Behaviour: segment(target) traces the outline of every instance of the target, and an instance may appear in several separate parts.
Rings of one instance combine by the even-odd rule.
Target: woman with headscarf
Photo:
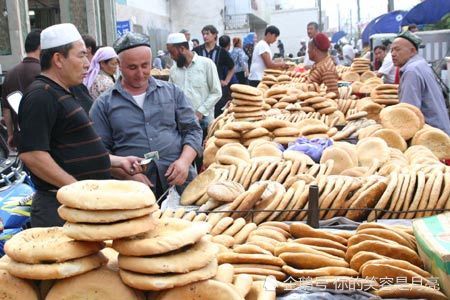
[[[251,63],[252,59],[253,52],[255,43],[256,43],[257,37],[255,32],[250,32],[244,37],[243,44],[243,49],[245,53],[248,57],[248,69],[250,70]]]
[[[248,56],[247,56],[242,48],[242,43],[241,38],[237,37],[233,37],[233,48],[230,53],[231,56],[235,64],[235,74],[239,83],[242,84],[248,84],[248,82],[247,78],[249,73],[248,62]]]
[[[91,96],[94,100],[102,93],[114,85],[115,81],[115,75],[118,65],[118,56],[112,47],[102,47],[97,50],[91,62],[88,72],[88,74],[84,80],[83,84],[84,83],[88,89]]]

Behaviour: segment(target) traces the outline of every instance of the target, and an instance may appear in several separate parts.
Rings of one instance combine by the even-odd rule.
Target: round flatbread
[[[389,148],[387,144],[383,139],[374,137],[370,137],[362,139],[358,142],[357,147],[357,152],[359,164],[363,166],[370,167],[373,163],[374,159],[376,159],[382,163],[387,162],[390,158],[390,153]]]
[[[429,129],[423,133],[414,141],[414,145],[422,145],[426,147],[432,151],[432,152],[437,158],[442,159],[450,158],[450,137],[446,133],[441,130],[437,129]]]
[[[372,134],[369,136],[376,137],[383,139],[387,144],[390,147],[398,149],[403,152],[407,149],[407,144],[405,140],[403,138],[397,131],[390,129],[381,129],[376,131]]]
[[[113,299],[143,300],[146,299],[143,292],[133,289],[124,284],[120,277],[118,272],[103,267],[96,270],[88,272],[78,276],[63,279],[55,282],[51,288],[45,299],[48,300],[59,300],[82,299],[96,300]]]
[[[200,241],[191,246],[184,247],[178,250],[165,255],[151,256],[144,257],[119,255],[118,262],[120,268],[126,270],[144,274],[154,274],[177,273],[187,273],[204,267],[212,261],[216,256],[219,250],[215,243],[209,242],[206,238],[202,238]]]
[[[238,93],[249,95],[258,96],[262,95],[261,91],[259,89],[252,87],[248,85],[240,84],[234,84],[230,86],[230,90],[233,92]]]
[[[76,240],[85,241],[97,241],[112,240],[135,235],[154,229],[156,220],[150,215],[113,223],[90,224],[86,223],[74,223],[66,222],[63,227],[66,235]]]
[[[203,299],[205,300],[214,298],[214,300],[242,300],[243,296],[238,293],[238,290],[231,285],[226,283],[215,280],[207,280],[203,281],[192,283],[185,286],[174,288],[163,292],[158,295],[156,299],[159,300],[187,299]]]
[[[65,186],[59,189],[56,196],[59,202],[69,207],[88,210],[103,210],[126,209],[135,209],[148,207],[156,203],[155,196],[148,186],[140,182],[128,180],[83,180]]]
[[[324,163],[329,160],[333,160],[334,164],[332,170],[330,174],[335,175],[341,174],[344,170],[349,169],[356,166],[353,161],[351,157],[349,156],[348,152],[341,148],[332,146],[325,149],[323,153],[321,158],[320,163]]]
[[[68,207],[62,204],[58,209],[58,213],[62,219],[72,223],[111,223],[140,217],[144,216],[149,215],[158,209],[158,205],[154,205],[147,207],[138,209],[122,210],[98,210],[94,211],[77,209]]]
[[[184,286],[191,283],[209,279],[216,275],[218,264],[216,259],[214,259],[205,267],[188,273],[159,275],[149,275],[131,272],[121,269],[120,271],[120,275],[124,283],[134,288],[142,290],[155,291],[170,289],[175,287]]]
[[[179,202],[183,205],[192,205],[205,194],[208,186],[213,183],[219,180],[221,173],[218,169],[209,168],[201,173],[191,181],[182,194]]]
[[[30,264],[49,263],[58,263],[94,254],[101,250],[105,244],[101,242],[89,242],[77,241],[67,236],[63,228],[59,227],[50,227],[46,228],[31,228],[20,232],[7,241],[4,248],[5,253],[11,258],[18,262]]]
[[[6,256],[7,263],[6,268],[9,273],[14,276],[25,279],[40,280],[60,279],[70,277],[88,272],[89,271],[98,268],[107,263],[107,258],[102,253],[98,252],[98,253],[68,261],[60,263],[46,264],[26,264],[15,261]]]
[[[397,131],[405,140],[408,140],[414,136],[417,131],[421,129],[421,121],[413,111],[405,107],[392,106],[384,109],[380,112],[380,117],[381,123],[383,127]]]
[[[158,220],[156,227],[152,230],[136,236],[128,238],[113,240],[113,248],[123,255],[134,256],[138,256],[155,255],[169,252],[194,243],[201,239],[206,234],[210,232],[211,228],[210,224],[203,222],[190,222],[185,220],[169,218]]]
[[[12,276],[6,270],[0,269],[0,294],[2,299],[17,299],[36,300],[40,299],[36,290],[32,283],[26,280]]]

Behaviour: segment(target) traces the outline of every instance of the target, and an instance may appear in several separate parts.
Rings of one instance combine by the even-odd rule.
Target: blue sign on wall
[[[131,31],[131,25],[129,20],[125,21],[117,21],[116,24],[116,28],[117,36],[118,38],[122,36]]]
[[[122,5],[127,5],[127,0],[116,0],[116,3]]]

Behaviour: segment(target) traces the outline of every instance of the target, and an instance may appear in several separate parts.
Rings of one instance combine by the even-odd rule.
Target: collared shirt
[[[207,58],[199,56],[194,52],[194,55],[191,64],[187,67],[180,68],[175,65],[174,64],[170,70],[170,74],[169,81],[172,82],[182,90],[190,101],[194,109],[199,112],[204,116],[214,116],[214,109],[215,105],[220,99],[222,95],[221,85],[214,62]]]
[[[391,52],[389,51],[387,55],[385,57],[383,61],[381,66],[378,71],[379,73],[383,74],[383,79],[384,83],[386,83],[391,84],[395,82],[395,78],[396,72],[394,64],[393,64]]]
[[[426,123],[442,130],[450,136],[450,122],[442,91],[436,79],[434,74],[423,57],[422,58],[418,53],[406,62],[406,64],[400,68],[400,78],[399,95],[400,101],[414,105],[420,109],[424,115]]]
[[[338,80],[338,76],[335,65],[331,57],[328,55],[325,59],[320,62],[314,64],[308,76],[309,82],[315,82],[319,85],[323,83],[327,86],[327,92],[334,92],[338,95],[338,86],[337,84]]]
[[[143,108],[140,108],[133,98],[123,87],[119,79],[113,87],[104,93],[95,101],[90,113],[96,131],[111,154],[122,156],[133,155],[143,157],[145,153],[158,150],[160,159],[156,163],[159,175],[164,187],[168,186],[164,175],[169,165],[180,157],[184,145],[190,145],[200,156],[202,152],[202,131],[196,117],[193,109],[188,100],[180,89],[173,84],[155,79],[150,77]]]
[[[19,154],[34,151],[43,151],[48,152],[55,162],[64,170],[78,180],[89,179],[110,179],[110,160],[109,155],[100,138],[95,132],[87,114],[81,106],[76,95],[68,91],[46,76],[39,75],[28,88],[19,107],[19,123],[20,129],[18,143]],[[57,189],[56,187],[32,173],[32,178],[37,190],[46,191]]]
[[[229,53],[223,48],[217,45],[210,51],[207,50],[205,44],[196,47],[192,50],[200,56],[207,57],[211,59],[216,65],[220,80],[224,80],[229,70],[233,69],[234,63]]]

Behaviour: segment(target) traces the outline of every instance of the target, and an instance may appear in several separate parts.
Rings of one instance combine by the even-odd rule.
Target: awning
[[[336,43],[343,37],[347,35],[348,34],[343,31],[339,31],[335,33],[334,33],[331,39],[332,44],[333,43]]]
[[[411,24],[421,25],[432,24],[439,22],[443,16],[450,12],[450,0],[425,0],[414,7],[406,14],[402,21],[401,25],[404,26]]]
[[[399,33],[401,30],[401,23],[404,17],[407,13],[407,11],[397,10],[382,15],[374,19],[367,25],[362,34],[362,38],[363,44],[369,43],[369,39],[371,35],[378,33]]]

